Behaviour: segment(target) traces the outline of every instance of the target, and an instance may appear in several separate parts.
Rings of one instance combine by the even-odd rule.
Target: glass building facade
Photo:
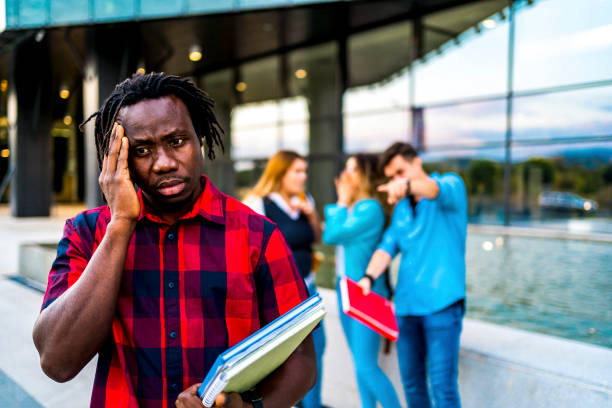
[[[468,187],[471,223],[529,226],[595,233],[612,233],[612,83],[612,3],[604,1],[592,1],[587,8],[579,2],[567,0],[517,2],[512,10],[506,8],[468,30],[446,41],[442,37],[452,35],[451,30],[444,26],[446,10],[426,16],[420,23],[424,41],[439,41],[440,46],[381,83],[347,89],[343,96],[344,154],[361,151],[380,152],[394,141],[409,141],[418,147],[430,171],[455,171],[463,177]],[[237,106],[232,119],[233,150],[240,181],[245,188],[257,175],[247,176],[250,168],[259,168],[272,148],[290,148],[308,155],[308,106],[299,97]],[[347,43],[349,82],[356,82],[363,67],[384,58],[384,43],[410,43],[415,22],[402,22],[350,36]],[[291,81],[299,86],[299,71]],[[380,43],[380,56],[371,51]]]
[[[3,0],[6,14],[6,28],[13,29],[49,27],[73,24],[114,22],[127,20],[165,18],[199,14],[236,12],[263,8],[293,6],[303,4],[324,3],[338,0],[181,0],[177,1],[155,0],[87,0]]]

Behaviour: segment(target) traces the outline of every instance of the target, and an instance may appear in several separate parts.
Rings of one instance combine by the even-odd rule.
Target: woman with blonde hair
[[[378,161],[376,155],[366,154],[354,154],[347,159],[345,167],[336,183],[337,203],[325,206],[325,228],[322,240],[327,244],[337,246],[336,259],[336,274],[339,280],[345,276],[357,282],[364,277],[367,265],[381,238],[384,229],[386,216],[382,206],[375,196],[375,188],[378,176]],[[363,408],[375,408],[378,402],[385,408],[400,408],[400,403],[393,385],[378,364],[378,359],[380,348],[380,335],[347,315],[342,310],[340,290],[337,283],[337,289],[341,323],[354,361],[359,392]],[[372,282],[372,291],[388,298],[390,293],[384,274]]]
[[[321,234],[321,224],[315,209],[315,203],[311,196],[305,192],[305,185],[307,178],[307,162],[304,157],[293,151],[283,150],[278,152],[269,159],[262,175],[257,183],[247,196],[244,202],[255,211],[265,216],[276,223],[292,252],[297,268],[304,279],[310,294],[316,293],[312,268],[312,244],[320,240]],[[322,325],[313,331],[313,338],[317,359],[317,380],[314,387],[304,398],[300,404],[305,408],[321,408],[321,387],[322,357],[325,346],[325,334]]]

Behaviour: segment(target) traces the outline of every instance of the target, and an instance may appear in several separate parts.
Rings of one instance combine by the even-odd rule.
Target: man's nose
[[[153,166],[153,171],[157,173],[166,173],[177,169],[178,163],[174,156],[164,149],[158,149]]]

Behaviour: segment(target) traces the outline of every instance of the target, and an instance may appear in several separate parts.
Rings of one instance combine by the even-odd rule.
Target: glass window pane
[[[321,94],[328,90],[332,90],[336,83],[336,78],[334,74],[337,70],[337,43],[331,42],[307,48],[299,49],[288,54],[288,89],[290,95]]]
[[[279,131],[277,127],[264,127],[248,129],[237,129],[232,127],[232,159],[257,158],[264,158],[269,156],[280,147],[280,142]]]
[[[304,156],[308,155],[309,127],[308,122],[294,122],[292,123],[285,123],[282,125],[280,130],[282,134],[282,143],[281,148],[287,150],[292,150]]]
[[[507,88],[508,20],[496,22],[494,27],[488,28],[483,27],[480,35],[471,30],[460,37],[459,45],[449,41],[442,49],[441,55],[434,55],[424,62],[416,63],[414,71],[415,79],[415,104],[419,105],[463,98],[506,93]]]
[[[246,104],[235,107],[232,111],[232,129],[243,129],[255,126],[261,127],[262,125],[269,126],[275,126],[279,120],[279,109],[276,101],[269,101],[267,102]]]
[[[344,151],[348,153],[365,152],[381,152],[395,141],[408,141],[410,136],[409,119],[409,111],[403,110],[398,110],[371,114],[361,114],[345,115],[344,120]]]
[[[565,144],[552,144],[548,145],[513,147],[512,152],[512,193],[511,200],[512,216],[511,221],[514,225],[544,228],[552,228],[587,233],[612,233],[612,222],[610,216],[612,212],[612,141]]]
[[[181,13],[183,5],[181,1],[153,0],[140,1],[141,15],[146,17],[159,16],[168,16],[177,14]]]
[[[281,112],[281,119],[284,123],[298,121],[303,121],[308,120],[309,116],[307,101],[308,100],[304,97],[297,96],[299,97],[285,98],[279,101]]]
[[[612,98],[612,86],[601,87],[554,93],[526,97],[516,97],[514,101],[512,118],[513,122],[513,140],[529,140],[567,138],[608,135],[612,134],[612,106],[610,102]]]
[[[375,84],[368,86],[348,89],[343,96],[343,112],[347,113],[362,112],[391,109],[407,109],[409,105],[409,76],[406,70],[403,73],[387,82]]]
[[[280,58],[276,56],[248,63],[241,66],[241,80],[247,87],[241,93],[241,98],[244,103],[266,100],[276,99],[281,97],[279,76],[280,68]]]
[[[96,20],[111,20],[123,18],[129,18],[133,17],[135,13],[134,2],[128,2],[120,0],[97,0],[94,4],[94,15]]]
[[[89,2],[85,2],[80,0],[51,0],[50,3],[51,11],[50,15],[52,20],[50,24],[55,24],[79,22],[87,21],[89,17]]]
[[[19,15],[18,0],[6,0],[6,6],[5,4],[6,12],[6,20],[7,28],[17,28],[19,21]]]
[[[516,22],[515,54],[514,65],[514,90],[522,90],[601,80],[612,78],[612,1],[592,1],[587,4],[570,0],[557,0],[555,1],[537,1],[532,7],[524,7],[517,13]]]
[[[235,179],[236,184],[235,191],[236,197],[242,200],[246,197],[250,189],[252,189],[263,172],[267,160],[238,160],[234,161]]]
[[[502,99],[492,101],[469,103],[448,106],[427,108],[424,109],[424,144],[426,148],[441,146],[454,146],[467,145],[476,147],[491,142],[501,142],[505,140],[506,122],[506,101]]]
[[[289,5],[287,0],[238,0],[239,6],[241,8],[247,8],[268,7],[272,7],[285,6]]]
[[[45,25],[47,22],[47,11],[48,3],[44,0],[23,0],[18,2],[19,23],[20,27]]]
[[[439,151],[425,151],[420,154],[427,172],[436,172],[440,174],[448,172],[453,172],[461,176],[465,184],[468,197],[468,219],[470,223],[493,224],[501,225],[504,221],[503,188],[505,151],[502,147],[489,149],[458,149]]]
[[[231,10],[235,1],[233,0],[188,0],[189,13],[199,13],[216,11],[220,11]]]

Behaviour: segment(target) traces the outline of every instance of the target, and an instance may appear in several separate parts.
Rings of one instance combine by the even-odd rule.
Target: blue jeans
[[[314,386],[304,397],[301,401],[303,408],[321,408],[321,388],[323,365],[323,355],[326,344],[326,338],[323,324],[323,320],[318,327],[312,331],[312,336],[316,354],[317,370],[317,378]],[[316,286],[313,284],[308,285],[308,290],[310,295],[317,293]]]
[[[429,408],[433,406],[437,408],[457,408],[461,407],[458,389],[458,362],[460,333],[462,328],[463,308],[463,302],[458,302],[442,310],[425,316],[397,316],[400,333],[397,345],[400,372],[406,398],[409,408]],[[428,391],[427,380],[429,380],[431,395]]]
[[[356,320],[345,314],[342,310],[341,297],[338,289],[338,297],[340,320],[354,361],[358,386],[361,402],[363,408],[375,408],[378,400],[383,408],[400,408],[401,406],[395,390],[390,380],[378,364],[381,336],[377,333]]]

